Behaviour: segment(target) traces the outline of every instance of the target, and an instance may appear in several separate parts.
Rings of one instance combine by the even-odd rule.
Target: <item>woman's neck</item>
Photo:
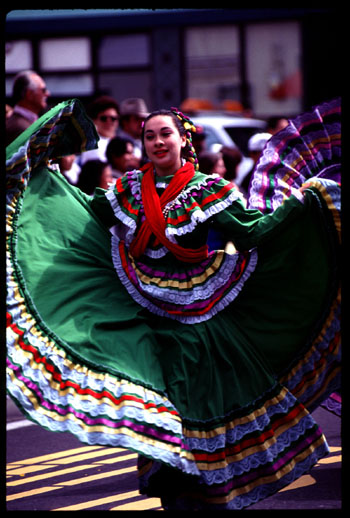
[[[178,164],[171,166],[166,166],[162,167],[158,164],[159,165],[154,165],[156,177],[157,176],[159,177],[172,176],[182,167],[182,163],[181,158],[178,163]]]

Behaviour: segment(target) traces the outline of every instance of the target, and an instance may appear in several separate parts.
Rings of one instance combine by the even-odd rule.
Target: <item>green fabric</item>
[[[110,253],[110,232],[93,210],[91,199],[69,184],[60,173],[41,168],[35,171],[23,196],[23,206],[18,218],[17,260],[33,303],[43,322],[61,341],[62,345],[75,360],[127,378],[166,393],[184,417],[201,420],[225,414],[233,408],[248,404],[271,387],[280,371],[287,367],[311,338],[309,328],[314,330],[328,294],[330,273],[327,236],[319,224],[319,204],[316,194],[307,193],[305,206],[293,198],[271,216],[263,218],[254,210],[250,217],[239,204],[233,204],[231,211],[218,215],[217,224],[240,243],[251,246],[259,243],[257,268],[233,303],[207,322],[190,325],[152,315],[131,299],[115,273]],[[100,196],[98,215],[105,213],[110,224],[110,214]],[[247,229],[249,238],[245,241],[242,237]]]

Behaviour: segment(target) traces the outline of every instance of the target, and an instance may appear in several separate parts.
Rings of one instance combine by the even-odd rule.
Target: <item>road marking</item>
[[[137,454],[123,448],[112,448],[101,446],[85,446],[78,448],[39,456],[7,464],[7,475],[12,478],[7,483],[7,487],[16,487],[24,484],[35,483],[51,478],[74,474],[86,470],[96,470],[91,474],[60,481],[53,481],[52,485],[32,489],[7,496],[6,500],[10,502],[18,499],[28,498],[60,489],[63,491],[67,487],[75,486],[102,480],[108,478],[121,476],[130,473],[137,475],[137,469],[135,463],[125,467],[108,471],[103,471],[108,465],[131,461],[137,459]],[[117,494],[58,508],[52,510],[83,510],[101,506],[114,505],[108,510],[158,510],[162,509],[160,498],[148,498],[140,494],[138,490]],[[342,462],[341,447],[335,446],[330,448],[330,455],[320,460],[313,468],[319,468],[323,465]],[[279,492],[299,489],[316,484],[315,478],[310,474],[306,474]],[[47,472],[31,476],[24,476],[42,470]],[[71,464],[63,469],[57,469],[61,466]],[[75,463],[83,463],[74,466]]]
[[[327,457],[320,460],[316,465],[316,467],[320,464],[329,464],[339,462],[343,461],[342,460],[342,455],[336,455],[338,456]]]
[[[56,464],[44,464],[38,465],[34,464],[34,465],[23,467],[18,467],[15,469],[11,469],[9,472],[10,475],[16,475],[23,476],[33,472],[39,471],[46,470],[51,467],[54,468]]]
[[[123,451],[122,449],[118,448],[103,448],[103,450],[100,450],[73,456],[66,457],[61,459],[58,459],[54,462],[57,464],[68,464],[74,462],[79,462],[97,458],[98,457],[108,456]],[[137,453],[133,455],[137,458]],[[52,463],[49,460],[48,463]]]
[[[140,497],[140,494],[138,490],[134,491],[128,492],[127,493],[117,494],[106,497],[80,503],[64,507],[53,509],[53,511],[67,511],[84,510],[89,508],[116,502],[121,500],[125,500],[133,498]]]
[[[16,421],[9,423],[7,423],[6,427],[6,431],[9,431],[29,426],[37,426],[36,423],[26,420],[19,420],[21,421]]]
[[[8,482],[7,485],[8,487],[12,487],[29,483],[35,482],[52,477],[61,476],[68,474],[73,473],[84,470],[92,469],[96,466],[90,465],[82,465],[69,468],[62,470],[50,472],[39,475],[24,478]]]
[[[109,509],[110,511],[135,510],[162,510],[161,500],[158,498],[148,498],[147,500],[143,500],[135,501],[124,504],[119,505]]]
[[[65,486],[71,486],[98,480],[103,479],[114,476],[119,476],[128,473],[136,472],[135,466],[129,466],[131,467],[122,468],[108,472],[105,472],[94,475],[89,476],[62,482],[60,485]]]
[[[19,493],[17,493],[13,495],[9,495],[6,497],[6,501],[11,501],[32,496],[33,496],[51,491],[58,489],[62,489],[59,487],[49,486],[51,487],[45,487],[33,489],[25,492]]]
[[[316,480],[310,475],[304,475],[289,485],[279,491],[280,492],[282,492],[296,489],[309,486],[315,484],[316,484]]]
[[[37,463],[73,455],[84,452],[104,448],[103,446],[84,446],[86,447],[81,447],[73,449],[67,450],[35,457],[14,462],[7,464],[8,467],[14,465],[14,466],[19,464],[21,465]],[[120,448],[119,451],[125,451]]]

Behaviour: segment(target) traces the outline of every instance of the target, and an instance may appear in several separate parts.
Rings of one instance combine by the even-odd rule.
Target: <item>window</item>
[[[188,29],[186,33],[186,64],[188,91],[187,92],[188,97],[191,97],[210,100],[212,103],[216,104],[226,99],[240,100],[239,36],[239,32],[237,27],[233,25],[227,26],[216,26],[192,28]]]
[[[301,41],[301,30],[299,22],[264,23],[248,25],[246,29],[247,33],[247,75],[251,90],[251,98],[255,113],[260,117],[275,115],[289,116],[301,112],[302,108],[302,80],[301,57],[302,52]]]
[[[15,41],[6,42],[5,51],[5,63],[6,73],[16,73],[25,70],[31,69],[33,65],[32,49],[31,42],[26,40],[19,40]]]
[[[141,66],[148,66],[150,62],[149,40],[148,35],[142,34],[137,34],[133,35],[107,36],[102,39],[100,44],[98,56],[99,66],[103,68],[130,67]]]
[[[91,68],[91,61],[90,42],[89,38],[74,38],[60,38],[44,39],[40,41],[39,51],[40,67],[43,72],[60,70],[63,71],[87,69]]]

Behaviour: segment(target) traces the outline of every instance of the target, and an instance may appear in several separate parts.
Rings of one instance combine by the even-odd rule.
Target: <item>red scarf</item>
[[[173,201],[193,177],[195,173],[194,167],[190,162],[186,162],[174,175],[169,184],[160,197],[156,190],[152,163],[148,163],[140,169],[144,172],[142,180],[141,187],[142,200],[146,218],[130,246],[129,250],[132,256],[136,258],[140,257],[144,252],[150,239],[152,234],[170,251],[180,260],[186,262],[198,262],[208,257],[208,247],[205,245],[197,249],[192,249],[184,248],[170,241],[165,235],[166,225],[165,219],[162,210],[169,202]]]

